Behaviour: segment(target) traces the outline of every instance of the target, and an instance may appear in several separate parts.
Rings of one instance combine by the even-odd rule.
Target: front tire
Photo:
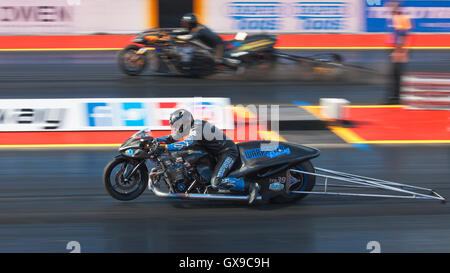
[[[148,63],[146,54],[137,54],[137,52],[141,47],[134,45],[129,45],[119,52],[118,57],[118,64],[121,71],[131,76],[135,76],[141,74],[145,69]]]
[[[133,162],[123,157],[116,157],[106,165],[103,174],[103,183],[108,193],[114,198],[121,201],[128,201],[133,200],[140,196],[147,187],[148,179],[148,170],[144,162],[136,171],[131,178],[127,182],[123,178],[123,174],[125,170],[127,164],[132,164],[133,167],[136,166],[137,162]],[[117,172],[113,172],[118,168],[119,168]]]
[[[302,173],[290,172],[290,174],[294,181],[294,183],[290,185],[289,191],[312,191],[315,185],[315,181],[316,177],[315,175],[310,175]],[[285,193],[285,194],[275,197],[270,201],[273,203],[285,203],[294,202],[305,198],[308,194],[289,193],[289,194]],[[290,167],[289,169],[295,169],[306,172],[315,173],[315,169],[310,161],[305,161]]]

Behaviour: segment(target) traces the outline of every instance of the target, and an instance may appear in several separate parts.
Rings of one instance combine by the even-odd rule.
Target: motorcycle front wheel
[[[108,163],[105,168],[103,174],[103,183],[108,193],[114,198],[121,201],[129,201],[135,199],[140,196],[147,187],[148,179],[148,171],[144,161],[129,179],[125,179],[126,174],[132,170],[138,163],[123,157],[117,157]]]
[[[136,54],[140,47],[136,45],[129,45],[119,52],[118,57],[118,63],[119,67],[122,71],[128,75],[133,76],[141,74],[145,69],[148,63],[146,54]]]

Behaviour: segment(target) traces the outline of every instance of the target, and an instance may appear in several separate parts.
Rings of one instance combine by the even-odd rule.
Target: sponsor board
[[[408,106],[412,109],[433,109],[450,110],[450,81],[449,74],[441,73],[412,73],[402,77],[402,84],[400,97],[403,104]],[[449,126],[450,124],[450,118],[449,120]]]
[[[21,100],[12,99],[0,100],[0,131],[74,131],[107,130],[139,130],[145,128],[153,130],[170,130],[168,119],[171,112],[181,108],[191,111],[196,119],[205,119],[223,129],[234,129],[233,116],[229,99],[225,98],[134,98],[132,99],[53,99]]]
[[[127,33],[140,31],[146,27],[147,17],[153,13],[148,10],[143,11],[146,6],[146,0],[128,0],[126,1],[114,0],[41,0],[37,1],[33,0],[2,0],[0,3],[0,34],[70,34],[103,32],[116,33]]]
[[[405,0],[401,2],[402,12],[408,15],[412,22],[412,32],[450,32],[450,1],[446,0],[436,1],[421,1]],[[388,4],[391,1],[383,0],[364,0],[365,4],[366,30],[369,32],[393,32],[391,9]]]
[[[209,26],[215,31],[225,33],[230,33],[239,31],[254,32],[288,33],[307,32],[356,32],[361,31],[363,27],[362,22],[363,7],[360,0],[327,1],[326,0],[314,1],[291,0],[275,1],[266,0],[256,1],[225,1],[217,0],[206,3],[205,14],[206,21],[203,23]]]

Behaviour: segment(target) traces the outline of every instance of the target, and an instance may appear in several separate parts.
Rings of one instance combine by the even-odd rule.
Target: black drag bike
[[[125,201],[134,199],[141,195],[147,186],[152,192],[161,197],[196,199],[245,200],[249,197],[247,192],[236,192],[229,190],[218,190],[210,185],[211,174],[215,164],[215,160],[208,152],[201,150],[190,150],[159,153],[155,152],[159,144],[151,135],[149,130],[140,130],[119,147],[120,154],[107,164],[104,170],[103,178],[106,189],[110,195],[116,199]],[[256,182],[261,186],[260,195],[257,199],[279,203],[290,202],[304,198],[313,188],[315,184],[315,176],[306,174],[300,171],[314,173],[314,168],[310,161],[313,158],[319,156],[319,151],[309,147],[291,143],[281,142],[273,144],[268,141],[252,141],[237,144],[240,153],[240,157],[229,177],[242,177],[251,182]],[[154,166],[149,174],[146,163],[147,159]],[[303,194],[293,193],[295,191]]]
[[[168,73],[173,73],[186,76],[201,77],[225,71],[236,71],[239,67],[238,65],[224,64],[217,64],[214,60],[211,48],[197,40],[184,40],[179,37],[184,35],[181,29],[159,28],[145,31],[136,36],[132,43],[119,52],[118,59],[119,68],[125,73],[129,75],[138,75],[142,73],[149,64],[153,72]],[[254,66],[262,63],[266,64],[272,62],[276,59],[273,46],[276,42],[276,36],[265,34],[247,36],[241,40],[226,41],[224,56],[240,64],[240,67]]]
[[[261,188],[257,199],[263,203],[287,203],[301,199],[310,194],[390,198],[405,199],[418,199],[447,201],[434,190],[425,188],[315,167],[311,164],[310,160],[320,155],[319,150],[306,146],[287,142],[251,141],[237,144],[239,149],[240,157],[229,176],[239,178],[258,183]],[[108,193],[116,199],[124,201],[132,200],[140,196],[147,187],[156,195],[160,197],[190,199],[239,200],[248,200],[248,192],[237,192],[230,190],[222,190],[211,187],[210,182],[212,170],[216,163],[214,158],[204,150],[189,150],[174,152],[157,152],[159,144],[151,135],[150,130],[140,130],[119,147],[120,154],[106,165],[103,175],[103,182]],[[153,168],[148,172],[147,161]],[[321,183],[316,183],[316,178],[322,179]],[[347,192],[350,188],[354,192]]]
[[[157,28],[145,31],[137,35],[131,43],[118,53],[118,67],[125,73],[132,76],[141,74],[149,65],[151,71],[159,73],[168,73],[193,77],[204,77],[218,73],[233,73],[242,74],[247,70],[271,72],[276,69],[277,65],[290,63],[298,65],[298,76],[312,75],[334,77],[341,77],[345,69],[354,69],[364,71],[374,71],[361,67],[345,64],[341,55],[332,53],[326,53],[316,54],[308,57],[295,55],[280,51],[274,48],[278,36],[269,34],[256,34],[238,33],[233,40],[225,41],[224,57],[231,61],[217,64],[214,60],[212,49],[198,40],[191,40],[181,39],[183,29],[163,28]]]

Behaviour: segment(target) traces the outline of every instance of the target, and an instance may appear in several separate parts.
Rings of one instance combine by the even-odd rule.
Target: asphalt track
[[[230,97],[233,104],[251,104],[255,103],[270,104],[290,104],[294,100],[301,100],[316,105],[321,97],[339,97],[348,99],[352,104],[381,104],[386,98],[388,81],[386,75],[389,71],[389,52],[385,50],[359,51],[342,51],[333,51],[342,54],[346,63],[357,65],[373,69],[376,73],[350,74],[346,81],[329,80],[325,77],[310,81],[299,81],[295,74],[287,79],[281,75],[279,81],[271,73],[259,75],[251,80],[232,78],[197,79],[168,76],[152,76],[149,72],[139,77],[130,77],[122,74],[116,66],[116,51],[92,52],[79,51],[67,52],[0,52],[0,98],[19,98],[116,97],[166,97],[221,96]],[[447,51],[420,50],[411,52],[411,60],[406,71],[450,73],[450,58]],[[308,56],[326,52],[320,51],[291,51],[290,53]],[[280,72],[293,70],[281,68]]]
[[[450,206],[436,201],[361,198],[349,197],[310,196],[298,203],[285,206],[275,205],[268,207],[249,207],[244,203],[193,201],[160,199],[147,191],[139,198],[130,202],[121,202],[113,199],[105,192],[101,180],[102,170],[115,151],[3,151],[0,161],[1,166],[2,188],[0,195],[0,252],[68,252],[65,245],[70,241],[79,241],[82,252],[368,252],[366,246],[369,241],[380,241],[382,252],[450,252]],[[342,148],[322,149],[322,155],[313,161],[316,166],[344,171],[421,186],[433,188],[445,196],[450,196],[449,146],[438,147],[376,147],[370,151]]]
[[[0,195],[0,252],[70,252],[66,248],[68,241],[79,241],[82,252],[368,252],[366,246],[369,241],[380,241],[382,252],[450,252],[450,205],[432,201],[316,196],[309,196],[300,203],[285,206],[249,207],[242,203],[190,201],[160,199],[147,192],[137,200],[130,202],[119,202],[108,196],[101,182],[102,168],[117,153],[113,150],[2,150],[0,161],[1,190]],[[378,104],[384,99],[386,82],[380,76],[375,82],[289,81],[198,79],[146,76],[133,78],[122,75],[115,66],[114,52],[1,52],[0,57],[0,98],[138,97],[205,96],[230,96],[233,104],[262,103],[290,104],[294,100],[302,100],[317,105],[319,97],[343,97],[355,104]],[[288,131],[280,134],[290,141],[304,143],[309,139],[316,139],[323,155],[312,162],[317,166],[431,188],[445,196],[450,197],[450,149],[448,145],[399,146],[371,146],[369,150],[362,150],[339,144],[338,137],[324,136],[323,132],[302,132]],[[448,51],[415,51],[407,70],[417,72],[450,72]],[[348,63],[374,68],[382,75],[388,66],[388,52],[380,50],[367,52],[361,51],[343,52]],[[319,145],[332,141],[331,145]]]

